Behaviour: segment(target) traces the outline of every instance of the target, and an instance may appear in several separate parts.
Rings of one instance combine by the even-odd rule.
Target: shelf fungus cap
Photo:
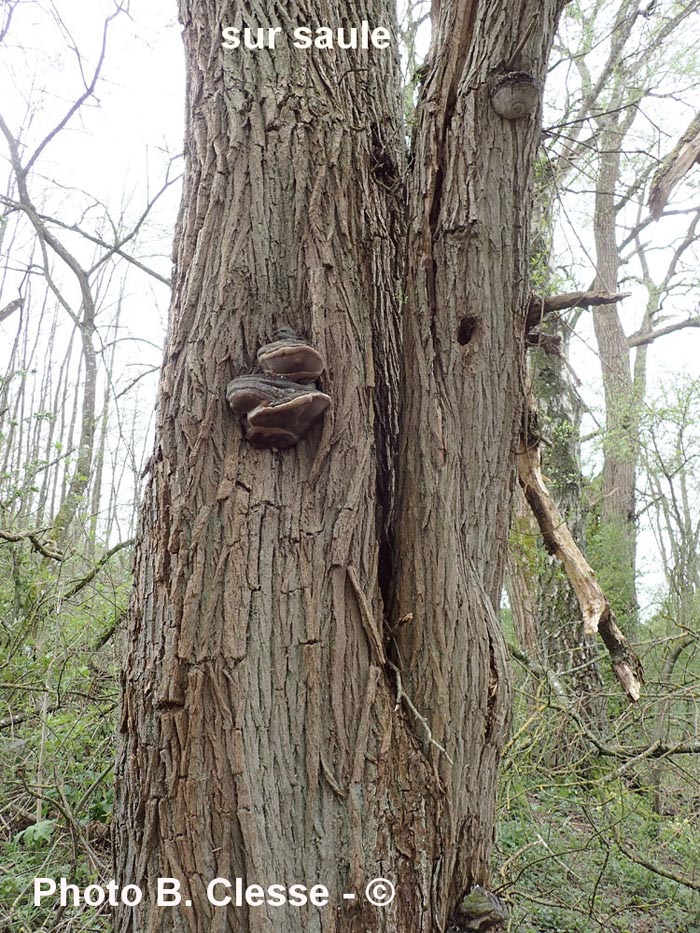
[[[532,114],[537,109],[541,95],[541,88],[533,76],[526,72],[511,72],[500,76],[495,80],[491,88],[490,97],[493,109],[502,117],[509,120],[517,120]]]
[[[320,417],[332,401],[330,397],[315,389],[303,386],[291,380],[281,377],[252,375],[235,378],[227,387],[227,399],[232,409],[243,421],[246,438],[254,447],[284,449],[294,446]]]
[[[258,364],[264,372],[275,374],[300,382],[310,382],[316,380],[321,374],[325,367],[325,362],[320,352],[303,340],[295,337],[286,335],[270,343],[265,345],[260,348],[257,355]]]
[[[483,933],[496,929],[501,929],[503,924],[508,920],[509,914],[506,906],[502,900],[492,893],[475,884],[468,895],[462,897],[456,908],[454,917],[459,930]]]
[[[236,415],[243,416],[255,407],[272,399],[277,395],[283,395],[285,389],[290,389],[289,380],[271,378],[253,374],[236,378],[228,384],[226,395],[228,403]]]

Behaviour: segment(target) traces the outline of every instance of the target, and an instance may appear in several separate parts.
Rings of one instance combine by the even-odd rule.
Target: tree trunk
[[[398,59],[394,51],[302,51],[281,40],[276,50],[222,52],[220,10],[209,3],[181,0],[188,78],[185,192],[176,237],[176,266],[168,343],[160,387],[156,445],[143,505],[123,694],[115,836],[117,877],[144,889],[142,905],[117,911],[116,929],[125,931],[444,931],[459,896],[475,882],[488,883],[497,771],[509,710],[508,676],[498,618],[522,396],[530,176],[540,114],[513,122],[498,117],[489,104],[489,81],[529,34],[516,65],[541,80],[560,2],[441,3],[429,70],[417,114],[418,125],[407,197]],[[230,378],[255,370],[256,350],[285,324],[307,337],[328,361],[320,384],[334,402],[323,422],[290,451],[256,450],[246,443],[224,397]],[[327,908],[215,907],[206,898],[207,883],[218,876],[261,884],[322,883],[332,894]],[[390,0],[332,6],[317,0],[302,22],[395,24]],[[364,884],[379,875],[396,883],[396,900],[386,911],[367,903]],[[156,907],[158,877],[177,877],[192,907]],[[400,310],[405,295],[401,438],[398,450]],[[258,23],[262,12],[239,5],[231,25]],[[270,23],[292,28],[277,7],[269,6]],[[407,221],[409,267],[401,287]],[[397,458],[400,489],[393,506]]]
[[[540,9],[540,18],[516,70],[532,70],[541,81],[556,17],[555,4],[517,3],[505,19],[503,4],[442,3],[423,94],[418,109],[414,165],[410,188],[406,312],[404,316],[404,408],[399,459],[400,479],[395,619],[412,614],[412,622],[402,627],[396,648],[408,696],[430,724],[432,740],[445,747],[445,755],[433,744],[427,750],[439,781],[425,798],[434,828],[423,844],[433,861],[431,886],[440,897],[438,917],[470,884],[488,879],[498,765],[510,710],[510,686],[499,616],[525,375],[524,336],[529,281],[527,237],[532,199],[531,171],[538,138],[533,118],[507,121],[492,110],[486,78],[502,69]],[[416,736],[426,739],[417,723]]]
[[[97,357],[94,345],[94,307],[84,308],[82,321],[79,328],[84,365],[84,373],[81,386],[82,400],[80,407],[80,431],[77,455],[69,483],[53,522],[53,528],[59,542],[66,542],[70,527],[82,502],[89,484],[93,462],[97,392]],[[76,399],[76,411],[78,407]]]
[[[593,308],[594,329],[601,364],[605,401],[606,421],[599,529],[594,547],[595,563],[599,567],[604,590],[615,594],[613,601],[616,614],[625,630],[636,623],[637,609],[636,582],[636,469],[638,457],[639,408],[632,375],[628,342],[621,322],[617,304],[608,304]],[[626,132],[609,118],[609,124],[604,124],[600,142],[601,154],[596,186],[594,229],[596,248],[596,274],[592,289],[616,292],[620,262],[616,239],[616,219],[615,194],[620,174],[621,145]]]

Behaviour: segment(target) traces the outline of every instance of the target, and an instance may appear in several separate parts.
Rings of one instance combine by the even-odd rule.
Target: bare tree
[[[629,257],[624,255],[625,233],[621,233],[626,213],[635,202],[644,203],[644,189],[655,166],[651,145],[639,150],[640,122],[644,120],[643,103],[654,93],[672,95],[677,91],[661,88],[666,72],[659,64],[668,42],[676,40],[698,10],[697,2],[680,3],[657,9],[635,0],[622,0],[613,11],[606,56],[602,60],[595,47],[601,42],[592,29],[582,31],[582,47],[570,56],[578,72],[580,92],[576,111],[565,131],[565,142],[558,151],[555,172],[559,173],[559,183],[574,170],[582,169],[582,187],[594,189],[593,227],[595,251],[594,291],[617,292]],[[636,573],[637,524],[635,482],[637,477],[639,421],[645,390],[643,378],[646,352],[641,348],[634,361],[631,350],[642,345],[626,334],[618,303],[609,303],[593,307],[592,313],[604,389],[606,423],[600,497],[600,539],[606,541],[604,554],[599,555],[611,585],[615,587],[617,609],[626,624],[633,624],[637,616]],[[672,329],[688,326],[687,321],[679,321]],[[595,9],[604,14],[603,4],[594,3]],[[642,220],[642,229],[649,221],[650,217]],[[653,338],[664,335],[656,330]]]

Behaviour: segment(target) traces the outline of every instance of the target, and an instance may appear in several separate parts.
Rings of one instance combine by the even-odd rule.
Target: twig
[[[135,539],[133,538],[117,544],[104,554],[88,574],[76,581],[72,587],[61,595],[60,600],[67,600],[75,595],[97,576],[100,571],[111,558],[113,556],[120,551],[135,544]]]
[[[394,671],[396,678],[396,689],[397,693],[395,710],[397,711],[402,702],[403,702],[415,718],[424,728],[428,742],[444,754],[448,762],[453,765],[455,763],[443,746],[434,739],[428,721],[417,709],[403,688],[401,675],[397,666],[388,660],[387,665]]]

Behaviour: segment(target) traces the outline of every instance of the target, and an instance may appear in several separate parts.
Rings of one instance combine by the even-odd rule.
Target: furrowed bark
[[[178,228],[170,330],[159,394],[157,441],[145,496],[130,622],[118,767],[115,844],[117,877],[144,889],[142,906],[117,912],[117,933],[264,931],[380,931],[422,933],[445,929],[459,896],[475,882],[487,883],[498,760],[508,717],[509,688],[498,616],[522,397],[530,177],[540,115],[511,123],[497,116],[489,104],[489,82],[520,47],[521,63],[541,79],[561,2],[441,3],[431,66],[419,108],[409,196],[406,202],[398,63],[394,52],[302,52],[283,42],[273,51],[221,51],[220,24],[360,23],[393,24],[393,2],[314,2],[306,9],[180,0],[188,73],[185,192]],[[328,361],[320,386],[334,401],[323,422],[291,450],[276,453],[247,446],[224,398],[229,379],[254,370],[256,350],[283,324],[306,336]],[[238,877],[260,884],[323,883],[336,901],[325,911],[211,906],[204,895],[209,879]],[[155,906],[156,878],[179,877],[193,907],[166,911]],[[365,882],[380,875],[396,883],[396,902],[386,911],[363,899]],[[399,387],[399,311],[404,299],[405,362]],[[401,288],[406,218],[410,224],[406,286]],[[401,445],[396,451],[398,389],[404,398]],[[396,456],[402,460],[397,508],[392,501]]]
[[[144,887],[143,907],[117,915],[118,931],[180,931],[284,931],[413,929],[413,904],[422,894],[420,838],[410,821],[422,806],[422,771],[411,733],[394,710],[394,686],[382,669],[369,630],[382,631],[383,613],[378,571],[381,528],[391,508],[388,477],[396,420],[398,310],[403,228],[401,175],[404,159],[396,50],[304,52],[281,40],[275,50],[222,51],[220,25],[282,24],[286,33],[300,23],[360,23],[393,26],[393,4],[313,3],[307,8],[181,1],[188,81],[185,187],[175,246],[174,294],[165,363],[160,384],[157,441],[144,500],[124,688],[115,846],[118,876]],[[310,339],[328,363],[320,385],[334,400],[322,423],[290,451],[256,450],[241,440],[241,428],[224,401],[228,380],[255,369],[255,352],[283,324]],[[216,909],[205,898],[208,880],[239,877],[258,884],[323,883],[335,901],[326,911],[269,907]],[[366,904],[363,885],[374,876],[400,874],[400,862],[411,866],[411,878],[390,912]],[[162,875],[181,879],[194,906],[168,912],[155,906],[154,885]],[[401,802],[392,786],[397,768],[411,774],[416,791]],[[342,901],[341,892],[357,892],[358,902]]]
[[[406,313],[404,317],[404,399],[399,452],[399,487],[394,619],[412,613],[412,621],[400,628],[394,650],[405,690],[431,727],[432,744],[416,725],[416,735],[435,771],[431,819],[436,829],[427,838],[436,916],[443,919],[457,896],[473,883],[488,884],[498,763],[509,717],[510,687],[498,615],[507,544],[524,379],[524,328],[528,307],[527,235],[532,196],[532,165],[538,139],[539,114],[510,122],[498,116],[489,104],[490,81],[502,70],[525,70],[541,81],[560,4],[521,2],[510,4],[447,1],[440,4],[422,97],[417,109],[414,159],[410,185]],[[521,46],[534,17],[537,26]],[[520,59],[511,62],[520,45]]]

